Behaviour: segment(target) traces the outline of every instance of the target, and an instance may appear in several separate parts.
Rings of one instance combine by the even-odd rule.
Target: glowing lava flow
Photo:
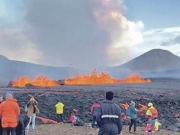
[[[151,82],[151,80],[146,80],[142,78],[141,77],[139,73],[136,74],[131,76],[126,77],[124,80],[116,79],[112,78],[109,74],[102,72],[99,74],[98,73],[95,69],[91,74],[92,75],[81,75],[77,74],[74,78],[69,78],[65,79],[65,84],[68,85],[77,85],[94,84],[111,84],[128,83],[144,83]]]
[[[18,87],[22,88],[26,86],[28,84],[30,84],[34,86],[45,87],[49,87],[58,86],[59,84],[57,81],[49,79],[50,78],[41,75],[39,76],[37,76],[35,80],[31,81],[28,76],[24,76],[20,77],[19,81],[18,79],[15,79],[13,82],[13,87]]]

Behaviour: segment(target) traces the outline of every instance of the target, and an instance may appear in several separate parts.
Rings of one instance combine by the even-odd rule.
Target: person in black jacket
[[[101,113],[97,118],[97,123],[100,128],[99,131],[98,135],[120,135],[122,131],[122,125],[121,110],[119,105],[115,103],[112,102],[113,96],[113,92],[110,91],[106,93],[106,99],[101,105],[100,109]]]
[[[18,124],[15,130],[16,134],[17,135],[26,135],[26,132],[25,131],[28,124],[30,120],[30,119],[27,114],[23,114],[21,109],[21,113],[18,117]],[[10,135],[10,133],[8,130],[8,135]]]
[[[19,115],[19,119],[18,126],[16,128],[16,135],[25,135],[25,131],[28,124],[30,120],[30,119],[27,114],[21,114]]]

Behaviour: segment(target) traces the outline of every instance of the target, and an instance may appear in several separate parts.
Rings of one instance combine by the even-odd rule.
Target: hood
[[[6,100],[6,101],[15,102],[17,102],[17,99],[13,98],[9,98],[7,99]]]
[[[7,92],[5,96],[7,100],[9,98],[13,98],[13,94],[9,92]]]
[[[109,103],[113,104],[114,102],[111,100],[106,100],[102,102],[105,103]]]

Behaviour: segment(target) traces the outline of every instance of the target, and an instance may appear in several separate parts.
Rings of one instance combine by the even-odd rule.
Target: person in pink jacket
[[[99,115],[100,111],[100,104],[99,99],[96,99],[95,103],[92,105],[91,109],[91,113],[93,117],[92,126],[93,129],[95,127],[96,117]]]

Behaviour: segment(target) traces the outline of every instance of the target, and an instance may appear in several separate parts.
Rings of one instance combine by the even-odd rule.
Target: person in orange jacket
[[[7,135],[8,134],[8,130],[10,130],[11,134],[12,135],[16,135],[15,129],[18,124],[18,117],[20,113],[20,108],[18,104],[16,99],[15,99],[11,93],[6,93],[6,99],[5,101],[1,103],[0,108],[0,114],[2,117],[2,123],[3,131],[3,135]]]

